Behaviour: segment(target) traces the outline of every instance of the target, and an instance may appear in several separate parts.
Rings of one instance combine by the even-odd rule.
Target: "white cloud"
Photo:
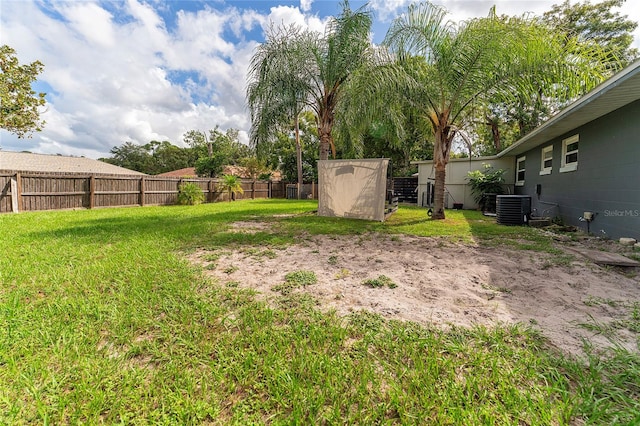
[[[414,2],[411,0],[372,0],[370,3],[371,8],[376,12],[378,18],[383,21],[389,21],[399,14],[404,12],[407,8],[409,4]]]
[[[108,48],[113,46],[115,42],[113,28],[111,20],[113,16],[108,12],[95,4],[87,3],[69,3],[68,5],[60,9],[65,18],[70,22],[69,26],[79,33],[83,37],[92,45],[98,45],[94,47],[103,47]]]
[[[130,141],[143,144],[153,140],[168,140],[179,145],[183,134],[190,129],[209,129],[218,124],[224,129],[230,127],[242,129],[245,141],[248,119],[244,105],[246,69],[256,43],[251,41],[234,44],[223,36],[225,29],[230,29],[237,37],[267,19],[253,11],[241,12],[233,8],[221,11],[207,7],[196,12],[178,12],[174,30],[169,32],[163,19],[150,5],[131,0],[112,13],[126,13],[128,17],[119,21],[96,3],[52,3],[46,11],[30,2],[3,2],[2,34],[4,42],[16,48],[21,63],[40,59],[45,65],[45,72],[38,78],[53,89],[47,96],[48,104],[42,118],[48,122],[43,132],[35,134],[32,139],[20,140],[2,130],[2,149],[27,149],[39,152],[101,156],[106,156],[112,147]],[[175,79],[183,71],[199,77],[196,82],[191,78]],[[30,19],[22,19],[26,11]],[[194,103],[192,96],[202,100]]]
[[[303,12],[307,12],[311,10],[311,5],[312,7],[313,0],[300,0],[300,8]]]
[[[307,29],[321,33],[325,33],[324,32],[328,19],[321,19],[317,16],[304,14],[297,7],[285,6],[275,6],[277,7],[272,7],[268,18],[263,25],[263,30],[267,31],[270,25],[278,26],[283,25],[289,25],[294,24]]]

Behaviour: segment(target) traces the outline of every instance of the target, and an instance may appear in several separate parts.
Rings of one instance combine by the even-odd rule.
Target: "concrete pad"
[[[633,246],[637,241],[633,238],[624,238],[624,237],[619,239],[620,244],[627,246]]]
[[[567,247],[567,249],[578,253],[599,265],[612,265],[617,266],[640,267],[640,262],[628,258],[619,254],[602,251],[579,248],[571,247]]]

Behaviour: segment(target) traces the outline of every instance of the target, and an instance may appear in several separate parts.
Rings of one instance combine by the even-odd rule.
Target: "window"
[[[521,157],[516,160],[516,180],[515,185],[518,186],[522,186],[524,185],[525,175],[525,163],[526,157]]]
[[[552,170],[553,148],[553,144],[542,149],[541,162],[541,166],[540,175],[546,175],[551,174]]]
[[[579,135],[575,135],[562,141],[562,162],[560,172],[566,172],[573,171],[577,170],[578,158]]]

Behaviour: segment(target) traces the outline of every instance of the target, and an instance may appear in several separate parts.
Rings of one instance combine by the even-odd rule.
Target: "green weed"
[[[291,272],[285,275],[285,279],[284,283],[274,286],[272,290],[280,293],[283,295],[287,295],[296,289],[302,287],[315,284],[317,283],[317,278],[315,272],[301,270],[297,271]]]
[[[373,288],[387,287],[392,289],[397,287],[397,284],[390,278],[384,275],[380,275],[380,276],[374,279],[368,279],[363,281],[363,285]]]

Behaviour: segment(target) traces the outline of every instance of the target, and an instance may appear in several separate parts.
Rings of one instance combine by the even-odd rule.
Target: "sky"
[[[20,139],[5,130],[0,130],[0,149],[8,151],[30,151],[36,153],[71,155],[92,158],[108,157],[112,148],[129,141],[140,144],[166,140],[183,147],[182,137],[188,130],[239,129],[241,141],[247,143],[250,121],[245,99],[246,77],[249,63],[257,45],[262,42],[270,25],[295,24],[322,32],[330,16],[340,14],[339,1],[303,0],[294,1],[164,0],[39,0],[1,0],[0,5],[0,43],[14,47],[21,64],[39,60],[46,66],[32,88],[46,94],[46,104],[41,115],[46,122],[44,129],[29,138]],[[449,18],[455,22],[487,14],[494,3],[499,14],[518,15],[529,12],[539,15],[561,1],[526,1],[436,0],[450,11]],[[406,10],[410,0],[372,0],[368,3],[376,15],[371,35],[375,43],[382,41],[392,19]],[[621,12],[640,22],[640,1],[627,0]],[[640,28],[635,33],[634,46],[640,48]],[[350,0],[353,9],[364,5],[363,1]]]

